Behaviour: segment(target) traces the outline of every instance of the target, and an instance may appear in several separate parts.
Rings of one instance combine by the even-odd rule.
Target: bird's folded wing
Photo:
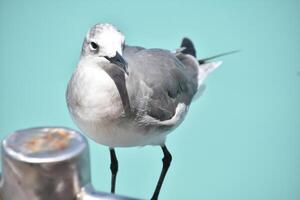
[[[175,56],[175,55],[168,51],[159,49],[144,49],[138,50],[133,53],[133,49],[124,50],[124,57],[128,62],[131,73],[129,80],[134,84],[128,84],[129,93],[136,94],[129,99],[135,101],[135,105],[138,105],[137,112],[142,121],[146,123],[155,123],[163,125],[174,125],[182,116],[187,107],[190,103],[194,94],[196,93],[197,84],[189,80],[188,73],[185,72],[185,67]]]

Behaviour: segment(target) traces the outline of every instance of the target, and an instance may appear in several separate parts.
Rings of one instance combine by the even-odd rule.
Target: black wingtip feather
[[[195,57],[196,57],[196,51],[194,47],[193,43],[189,38],[185,37],[186,38],[183,38],[181,45],[181,47],[183,47],[186,49],[182,50],[182,53],[191,55]]]

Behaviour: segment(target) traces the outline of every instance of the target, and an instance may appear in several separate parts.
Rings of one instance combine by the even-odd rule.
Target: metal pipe
[[[133,199],[95,191],[91,184],[90,164],[88,144],[85,138],[79,132],[63,127],[41,127],[39,128],[33,128],[17,131],[8,136],[2,143],[2,175],[0,185],[0,199],[3,200],[92,200],[109,199],[126,200]]]

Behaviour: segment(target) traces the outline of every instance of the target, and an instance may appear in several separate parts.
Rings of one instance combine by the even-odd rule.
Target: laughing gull
[[[151,199],[157,199],[165,176],[170,165],[172,157],[165,144],[166,136],[182,122],[192,101],[203,92],[204,88],[203,82],[207,75],[219,66],[222,62],[208,62],[207,59],[197,60],[193,43],[187,37],[182,40],[181,48],[174,52],[161,49],[149,49],[125,44],[124,35],[110,24],[95,24],[88,32],[84,40],[79,63],[68,85],[66,96],[68,108],[75,123],[85,134],[98,143],[108,146],[110,151],[111,163],[110,167],[112,175],[111,184],[111,193],[115,192],[116,177],[118,169],[118,163],[114,147],[127,147],[151,145],[159,145],[164,153],[162,171]]]

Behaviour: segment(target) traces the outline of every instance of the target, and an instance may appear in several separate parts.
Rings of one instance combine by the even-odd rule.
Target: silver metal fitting
[[[38,128],[33,128],[17,131],[6,138],[2,143],[2,174],[0,188],[0,200],[84,200],[117,199],[122,200],[130,198],[94,191],[91,182],[89,151],[87,140],[78,132],[67,128],[59,127],[60,128],[52,127],[42,127]]]

